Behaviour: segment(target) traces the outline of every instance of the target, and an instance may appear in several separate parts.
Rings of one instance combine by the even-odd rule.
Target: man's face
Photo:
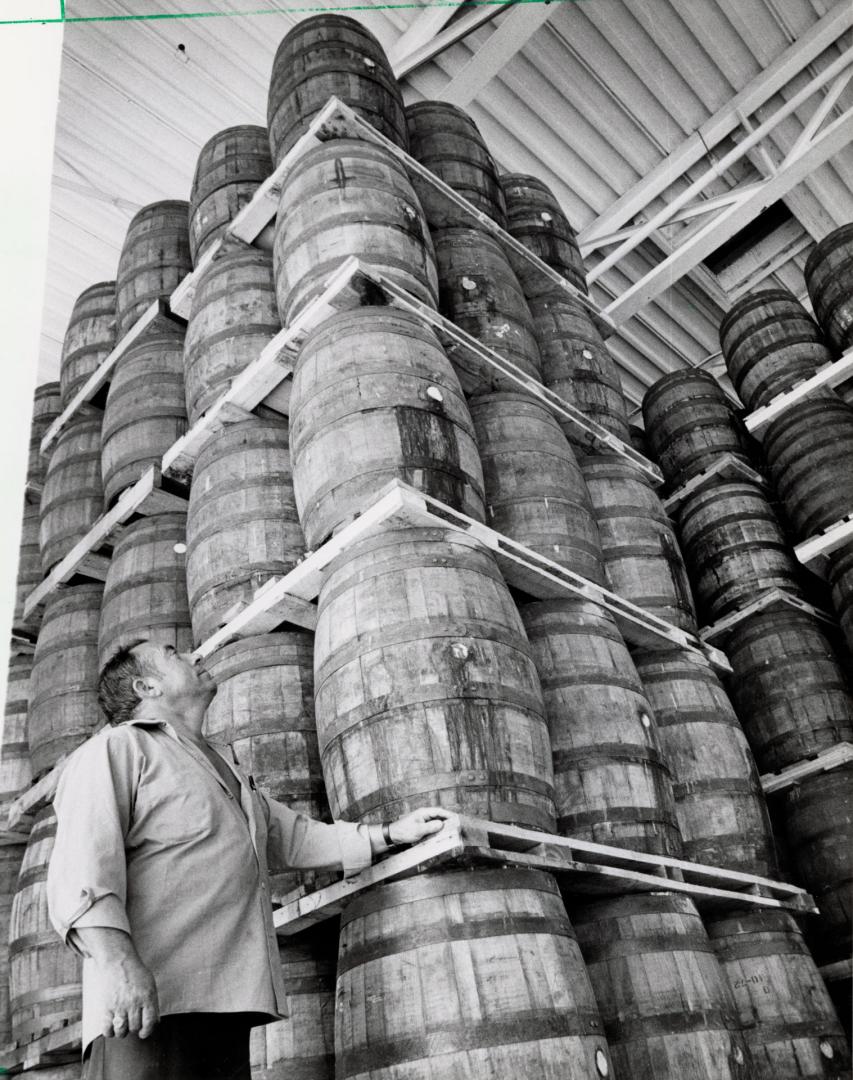
[[[215,685],[210,675],[191,658],[190,654],[180,653],[171,645],[165,645],[154,642],[146,642],[135,647],[132,651],[141,661],[150,679],[155,680],[163,696],[169,699],[176,699],[198,697],[211,697],[215,691]]]

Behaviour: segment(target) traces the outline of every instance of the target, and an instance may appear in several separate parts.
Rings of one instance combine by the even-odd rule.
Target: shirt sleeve
[[[53,926],[67,944],[74,946],[67,936],[72,928],[103,927],[131,932],[126,910],[126,869],[125,840],[131,817],[137,750],[127,732],[111,728],[93,737],[71,756],[62,773],[54,801],[57,823],[57,832],[47,874],[47,898],[49,915]]]
[[[372,864],[372,849],[366,829],[356,824],[339,821],[327,824],[295,811],[283,804],[259,792],[267,819],[267,860],[271,870],[296,869],[342,869],[346,877],[356,874]]]

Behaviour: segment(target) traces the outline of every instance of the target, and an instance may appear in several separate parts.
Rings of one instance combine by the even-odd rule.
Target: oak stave
[[[587,295],[586,272],[575,233],[552,190],[541,180],[531,175],[512,173],[500,175],[499,180],[506,204],[507,232],[523,244],[535,255],[581,291]],[[553,291],[553,283],[525,259],[508,248],[508,257],[527,298]]]
[[[30,431],[29,452],[27,471],[27,482],[39,485],[44,483],[49,456],[53,451],[52,447],[46,456],[42,456],[40,446],[46,431],[62,412],[62,404],[59,381],[41,384],[35,391]]]
[[[777,872],[774,841],[767,807],[753,755],[733,707],[721,683],[708,662],[694,653],[673,648],[668,650],[634,650],[633,659],[655,717],[662,754],[672,775],[676,817],[683,841],[683,859],[772,878]]]
[[[777,611],[765,611],[750,615],[734,627],[723,646],[734,670],[727,683],[731,698],[751,745],[760,773],[771,772],[794,764],[842,741],[853,741],[853,696],[837,659],[818,621],[808,613],[787,606]]]
[[[410,105],[405,108],[411,155],[482,213],[486,214],[502,228],[506,227],[506,207],[497,167],[472,117],[464,110],[449,102],[427,100]],[[432,230],[459,226],[470,228],[478,227],[475,219],[439,193],[432,185],[413,174],[412,181]]]
[[[98,637],[99,668],[103,666],[118,648],[141,639],[172,645],[180,652],[189,652],[193,644],[186,584],[185,553],[175,547],[183,548],[186,536],[186,513],[170,512],[139,519],[126,527],[115,547],[107,573]]]
[[[260,355],[263,349],[281,328],[277,307],[271,254],[248,246],[223,253],[201,272],[195,290],[184,343],[184,372],[186,403],[189,424],[193,425],[228,388],[235,378]]]
[[[457,378],[434,333],[415,315],[389,308],[362,308],[329,317],[304,341],[294,374],[290,405],[290,443],[296,503],[308,547],[313,549],[331,533],[363,511],[388,482],[397,478],[482,522],[484,516],[482,471],[470,415]]]
[[[613,592],[686,631],[696,632],[695,609],[685,566],[674,530],[657,495],[632,465],[613,455],[593,455],[579,456],[579,463],[586,482],[599,528],[607,580]]]
[[[563,835],[656,854],[681,857],[681,840],[677,822],[670,771],[663,755],[654,716],[624,641],[608,612],[588,601],[563,599],[521,605],[520,610],[542,686],[553,754],[558,831]]]
[[[103,484],[101,474],[101,438],[102,416],[100,410],[84,406],[69,422],[57,439],[49,461],[41,498],[39,538],[43,571],[46,575],[88,532],[104,511]]]
[[[477,869],[428,873],[373,889],[349,903],[342,918],[338,970],[335,1037],[338,1077],[386,1080],[404,1075],[410,1080],[462,1080],[467,1077],[594,1078],[614,1075],[600,1019],[573,931],[552,876],[534,871]]]
[[[853,545],[849,544],[828,554],[828,576],[831,589],[831,601],[851,653],[853,655]]]
[[[756,599],[764,592],[777,588],[797,596],[801,595],[799,568],[782,527],[764,491],[752,482],[726,480],[703,488],[687,497],[678,510],[679,532],[684,556],[690,571],[699,607],[709,621],[713,621]]]
[[[168,298],[183,278],[192,271],[188,227],[189,203],[178,200],[165,200],[146,205],[131,220],[122,246],[116,278],[116,340],[120,341],[154,301]]]
[[[605,580],[598,528],[584,479],[574,454],[552,412],[536,399],[520,393],[503,393],[477,397],[469,403],[484,476],[487,523],[498,532],[600,585]],[[555,596],[565,597],[565,590],[555,585]]]
[[[617,1076],[637,1080],[753,1080],[748,1051],[738,1025],[734,1003],[695,906],[689,897],[666,893],[650,893],[598,899],[588,904],[570,904],[570,914],[599,1005]]]
[[[15,602],[12,625],[14,630],[33,636],[37,635],[44,609],[41,605],[25,617],[24,612],[25,601],[42,580],[43,575],[39,541],[40,519],[40,508],[38,499],[25,494],[23,509],[22,527],[17,568]]]
[[[540,360],[531,314],[517,280],[500,245],[494,238],[478,229],[467,227],[434,229],[432,236],[438,270],[439,308],[442,314],[481,343],[515,365],[525,375],[540,381]],[[448,353],[467,396],[472,396],[501,391],[518,392],[518,385],[491,365],[477,358],[465,347],[449,343]]]
[[[761,289],[747,293],[730,308],[720,325],[720,342],[728,373],[737,393],[751,411],[769,403],[774,397],[814,374],[818,368],[833,359],[819,328],[806,309],[793,294],[783,289]]]
[[[273,248],[278,309],[282,325],[288,325],[295,314],[324,291],[328,279],[348,256],[357,256],[430,307],[436,307],[438,290],[433,248],[424,214],[403,166],[385,148],[359,139],[335,139],[307,151],[283,180]],[[370,288],[365,289],[363,303],[372,303]]]
[[[318,735],[329,803],[334,817],[380,823],[422,805],[439,805],[471,815],[553,831],[553,771],[540,685],[520,617],[492,556],[466,535],[442,529],[388,529],[356,545],[334,562],[321,590],[315,639],[315,703]]]
[[[154,325],[118,359],[110,385],[103,416],[101,462],[105,506],[110,507],[125,489],[135,484],[151,465],[159,466],[163,453],[187,431],[183,368],[184,330],[163,319]]]
[[[60,380],[62,407],[68,407],[77,392],[113,349],[116,341],[116,281],[106,281],[91,285],[81,293],[75,302],[63,342],[60,364]]]
[[[33,665],[33,656],[24,654],[10,656],[4,713],[3,740],[0,746],[0,807],[6,808],[7,804],[29,787],[32,781],[32,771],[27,734],[27,722],[30,691],[30,678]],[[5,890],[0,890],[1,899]]]
[[[718,914],[705,918],[706,929],[730,989],[752,1061],[753,1080],[842,1080],[850,1074],[850,1052],[826,987],[793,916],[787,911],[767,909]]]
[[[13,899],[21,864],[25,851],[25,844],[9,844],[0,848],[0,968],[5,976],[0,982],[0,1045],[7,1046],[12,1042],[11,1012],[8,974],[9,970],[9,936]]]
[[[270,145],[274,163],[279,164],[286,153],[307,129],[312,119],[334,94],[382,134],[404,150],[408,150],[408,133],[400,89],[380,42],[360,21],[337,14],[320,14],[303,19],[281,40],[274,58],[269,89],[267,111]]]
[[[286,420],[252,418],[228,426],[211,437],[202,448],[195,465],[187,513],[186,582],[195,643],[206,641],[226,620],[226,613],[237,604],[250,604],[255,591],[271,579],[289,572],[304,554],[305,544],[295,505]]]
[[[71,752],[105,722],[97,702],[98,664],[98,628],[104,587],[99,581],[66,586],[48,596],[43,620],[33,658],[27,731],[33,776],[38,777],[50,769],[61,756]]]
[[[220,239],[231,221],[254,196],[258,188],[273,170],[267,128],[257,125],[237,125],[219,131],[204,144],[197,159],[189,200],[189,244],[193,266],[197,266],[200,259],[216,240]]]
[[[805,264],[804,273],[806,284],[817,320],[833,349],[840,353],[853,345],[853,224],[846,224],[830,233],[813,248]]]

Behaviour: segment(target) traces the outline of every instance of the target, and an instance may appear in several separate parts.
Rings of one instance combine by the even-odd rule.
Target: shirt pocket
[[[230,807],[228,795],[215,781],[184,776],[182,783],[173,785],[154,783],[142,786],[138,795],[132,830],[128,838],[129,847],[161,847],[206,843],[212,836],[221,834],[223,825],[234,812],[235,807]]]

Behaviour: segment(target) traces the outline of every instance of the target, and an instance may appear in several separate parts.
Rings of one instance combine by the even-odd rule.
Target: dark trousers
[[[250,1014],[195,1013],[172,1015],[162,1018],[151,1036],[144,1040],[132,1034],[122,1038],[98,1036],[91,1045],[83,1067],[83,1080],[250,1080],[249,1049]]]

